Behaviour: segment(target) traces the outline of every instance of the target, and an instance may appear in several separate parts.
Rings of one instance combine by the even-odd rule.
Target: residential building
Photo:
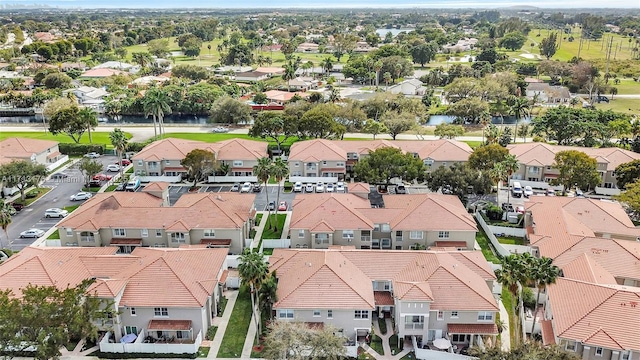
[[[303,77],[297,77],[288,81],[287,86],[291,89],[298,91],[306,91],[312,89],[318,89],[318,81],[311,77],[307,77],[301,76]]]
[[[267,73],[255,71],[251,71],[247,72],[239,72],[235,74],[235,80],[238,81],[243,81],[254,82],[267,80],[269,78],[269,74]]]
[[[16,137],[3,139],[0,143],[0,165],[13,161],[25,160],[34,162],[46,166],[49,172],[68,161],[68,156],[60,153],[57,141],[44,140],[25,138],[19,138]]]
[[[113,317],[97,325],[100,331],[99,345],[101,352],[196,353],[216,314],[227,269],[226,249],[196,248],[184,248],[166,249],[138,248],[130,254],[118,254],[118,247],[80,248],[65,248],[27,247],[0,265],[0,290],[11,290],[17,297],[26,285],[56,286],[62,289],[68,286],[76,286],[84,280],[91,279],[95,280],[87,291],[112,306]],[[136,334],[131,343],[121,343],[121,339],[128,334]],[[165,339],[162,343],[150,343],[148,338]]]
[[[289,234],[292,248],[326,249],[333,245],[354,246],[359,249],[389,249],[401,250],[437,247],[464,249],[473,249],[477,229],[475,221],[456,196],[437,194],[388,195],[383,198],[384,207],[372,208],[370,201],[355,194],[334,193],[297,195],[293,203]]]
[[[209,143],[191,140],[172,138],[169,138],[151,143],[131,158],[134,168],[134,173],[139,176],[142,182],[158,181],[177,182],[181,181],[186,173],[186,169],[180,163],[191,150],[200,149],[211,151],[216,155],[216,160],[220,162],[220,168],[215,175],[209,176],[207,182],[256,182],[257,178],[253,175],[253,166],[257,165],[257,159],[268,156],[267,147],[269,143],[236,138],[214,143]]]
[[[141,65],[135,65],[119,61],[108,61],[93,67],[93,69],[114,69],[126,71],[130,73],[136,73],[141,69]]]
[[[300,97],[305,98],[310,95],[303,92],[293,92],[278,90],[269,90],[264,93],[269,101],[269,102],[278,104],[282,105],[287,103],[291,101],[296,94]]]
[[[400,141],[378,140],[348,141],[335,141],[322,139],[295,142],[291,147],[288,161],[290,172],[290,181],[313,182],[321,181],[332,182],[340,181],[352,175],[354,166],[361,157],[366,156],[372,151],[384,147],[391,147],[398,148],[419,158],[423,161],[428,171],[441,166],[449,166],[455,163],[466,162],[472,151],[468,144],[452,140],[443,139],[431,141]]]
[[[546,83],[529,83],[526,89],[526,97],[531,100],[535,100],[537,104],[550,105],[568,105],[570,101],[571,97],[569,89],[563,86],[552,86]]]
[[[412,96],[420,96],[424,95],[426,88],[420,80],[414,78],[408,79],[390,87],[388,87],[387,92],[394,94],[400,94]]]
[[[223,193],[185,193],[173,205],[169,206],[167,196],[163,195],[165,188],[150,184],[149,189],[145,188],[142,192],[114,192],[97,194],[57,224],[60,237],[60,244],[64,246],[81,246],[85,247],[118,246],[120,253],[130,253],[138,247],[167,247],[174,248],[187,244],[226,248],[230,254],[240,254],[245,246],[245,239],[248,239],[255,210],[253,204],[255,195],[251,194]]]
[[[547,189],[550,181],[557,178],[559,174],[558,170],[553,167],[555,156],[559,151],[577,150],[585,153],[597,161],[597,169],[600,174],[601,183],[594,189],[596,193],[606,195],[615,195],[620,193],[615,175],[615,170],[617,166],[640,158],[640,154],[620,148],[598,148],[563,146],[534,142],[535,143],[514,144],[508,145],[509,152],[516,157],[520,165],[519,169],[512,175],[511,179],[521,182],[522,186],[529,185],[535,188]]]
[[[259,67],[254,71],[265,73],[267,73],[270,77],[284,74],[285,70],[284,68],[280,67]]]
[[[369,251],[357,250],[352,247],[333,247],[325,250],[275,249],[270,259],[270,269],[278,277],[277,301],[273,306],[276,321],[299,321],[310,323],[332,324],[352,344],[363,341],[371,331],[371,322],[377,317],[389,317],[395,320],[395,330],[400,342],[414,337],[418,344],[426,345],[436,339],[446,338],[461,348],[478,342],[478,336],[485,342],[489,337],[494,339],[498,333],[495,318],[498,307],[491,290],[495,275],[479,251]]]
[[[319,51],[319,45],[315,43],[307,42],[303,42],[305,43],[301,43],[296,49],[296,52],[307,53],[318,53]]]
[[[121,75],[125,75],[129,73],[123,71],[114,69],[106,68],[101,68],[95,69],[96,68],[85,71],[81,74],[80,78],[106,78],[112,76]]]
[[[99,112],[103,112],[104,110],[105,97],[109,95],[105,88],[98,88],[87,86],[82,86],[69,90],[63,91],[63,95],[70,93],[74,94],[79,104],[80,105],[91,108]]]

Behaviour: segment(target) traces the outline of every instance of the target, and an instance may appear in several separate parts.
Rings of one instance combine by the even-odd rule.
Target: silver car
[[[20,238],[38,238],[44,235],[45,231],[38,229],[33,228],[22,232],[20,234]]]
[[[62,218],[66,217],[69,213],[68,211],[63,209],[57,208],[50,208],[45,211],[45,218]]]
[[[70,199],[72,201],[79,201],[86,200],[92,197],[92,194],[88,192],[80,192],[71,196]]]

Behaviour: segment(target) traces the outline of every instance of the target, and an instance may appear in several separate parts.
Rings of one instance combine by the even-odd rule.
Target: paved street
[[[45,210],[49,208],[62,208],[66,206],[81,204],[70,200],[70,196],[82,190],[84,180],[81,171],[76,168],[70,168],[64,171],[69,177],[62,179],[50,179],[41,186],[53,189],[36,201],[36,202],[17,213],[12,218],[12,223],[8,228],[9,248],[13,250],[19,250],[31,244],[35,239],[28,238],[23,240],[18,237],[21,232],[31,228],[35,228],[47,231],[60,220],[55,218],[49,219],[44,218]],[[117,157],[113,156],[103,156],[96,159],[106,166],[117,161]],[[0,234],[3,244],[7,244],[4,234]],[[105,174],[113,175],[114,173],[109,174],[105,172]]]

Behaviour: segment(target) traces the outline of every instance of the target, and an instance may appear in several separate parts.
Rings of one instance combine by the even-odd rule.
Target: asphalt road
[[[62,208],[67,206],[80,204],[82,202],[75,202],[70,200],[70,196],[80,191],[83,187],[84,181],[81,171],[76,168],[70,168],[64,171],[70,176],[64,179],[50,179],[41,186],[51,188],[49,192],[36,201],[13,216],[11,225],[8,228],[9,248],[13,250],[19,250],[31,244],[36,239],[28,238],[22,239],[18,236],[21,232],[32,228],[40,229],[46,231],[58,223],[60,219],[53,218],[49,219],[44,217],[45,210],[49,208]],[[103,156],[97,159],[105,166],[117,162],[117,156]],[[2,233],[2,244],[6,246],[6,237]],[[103,172],[106,174],[112,175],[116,173]]]

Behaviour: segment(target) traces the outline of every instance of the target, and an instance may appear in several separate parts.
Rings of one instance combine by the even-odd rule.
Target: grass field
[[[57,141],[61,143],[75,143],[69,136],[63,134],[53,135],[49,132],[46,133],[42,132],[10,132],[2,131],[0,134],[0,140],[13,137],[32,138],[30,139],[50,140]],[[106,144],[110,145],[109,134],[108,132],[92,132],[92,139],[94,144]],[[80,143],[85,144],[89,144],[89,136],[85,133],[82,137]],[[129,133],[125,133],[129,139],[132,135]]]
[[[167,133],[164,138],[176,138],[207,142],[217,142],[237,138],[257,140],[261,140],[253,138],[246,134],[231,134],[209,133]]]
[[[618,95],[629,94],[640,94],[640,82],[636,82],[631,79],[620,79],[620,84],[614,84],[612,80],[608,83],[613,87],[618,88]]]
[[[220,358],[240,358],[252,316],[250,292],[247,286],[242,286],[240,290],[234,307],[231,316],[234,320],[228,323],[217,357]]]
[[[595,104],[596,109],[608,110],[608,109],[619,112],[630,114],[640,114],[640,99],[620,98],[614,97],[609,103],[605,103]],[[608,95],[607,95],[610,99],[612,98]]]

